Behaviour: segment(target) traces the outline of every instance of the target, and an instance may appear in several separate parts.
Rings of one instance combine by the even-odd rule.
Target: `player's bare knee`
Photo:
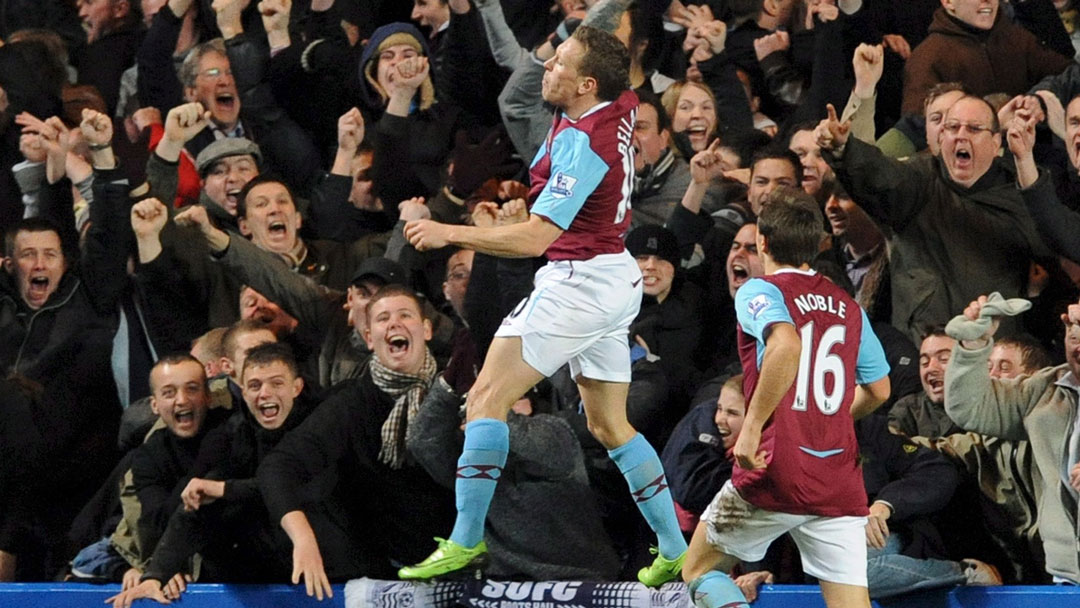
[[[619,447],[633,438],[638,433],[625,419],[614,421],[597,417],[589,417],[587,421],[587,428],[593,436],[602,445],[609,450]]]
[[[692,582],[707,572],[709,570],[703,567],[702,565],[693,560],[691,555],[688,555],[683,567],[681,574],[684,582],[688,583]]]
[[[608,450],[614,449],[626,441],[618,441],[616,432],[607,425],[601,422],[597,422],[592,420],[588,420],[587,427],[590,432],[596,440]]]
[[[497,391],[491,382],[482,378],[477,381],[469,392],[466,402],[466,418],[469,422],[483,418],[505,419],[509,406],[497,402]]]

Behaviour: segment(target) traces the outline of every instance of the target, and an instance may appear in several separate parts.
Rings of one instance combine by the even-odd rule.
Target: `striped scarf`
[[[418,375],[406,374],[394,371],[386,367],[375,357],[371,357],[369,365],[374,383],[380,389],[396,399],[395,405],[381,427],[381,436],[382,442],[379,454],[379,460],[394,469],[400,469],[404,465],[406,456],[405,439],[408,424],[415,416],[423,399],[436,376],[437,364],[430,351],[425,346],[425,357],[423,365]]]

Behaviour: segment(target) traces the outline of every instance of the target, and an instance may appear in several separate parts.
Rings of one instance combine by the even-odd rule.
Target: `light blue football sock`
[[[496,486],[506,462],[509,446],[509,432],[506,422],[490,418],[482,418],[469,423],[465,427],[464,449],[458,461],[455,485],[457,516],[450,540],[466,548],[474,547],[483,540],[484,523]]]

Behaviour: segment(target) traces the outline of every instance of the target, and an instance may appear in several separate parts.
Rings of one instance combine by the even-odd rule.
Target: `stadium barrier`
[[[344,585],[334,585],[334,598],[320,602],[305,596],[302,586],[192,584],[177,605],[187,608],[279,608],[302,606],[330,608],[505,608],[691,608],[684,584],[670,584],[654,591],[636,583],[528,582],[477,581],[427,584],[359,579]],[[1080,588],[1067,586],[961,587],[920,593],[873,604],[882,608],[1073,608],[1080,606]],[[0,607],[68,608],[79,606],[101,607],[105,599],[119,592],[119,584],[97,585],[81,583],[0,583]],[[752,608],[825,608],[818,587],[803,585],[766,585]],[[149,600],[141,600],[135,607],[159,605]]]

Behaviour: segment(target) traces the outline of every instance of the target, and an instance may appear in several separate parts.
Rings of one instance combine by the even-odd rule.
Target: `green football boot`
[[[638,574],[638,580],[647,586],[652,587],[658,587],[668,582],[680,580],[681,573],[687,553],[686,550],[676,558],[672,560],[662,557],[657,549],[655,559],[651,565],[640,570]]]
[[[486,544],[482,541],[472,548],[467,548],[460,545],[451,540],[436,538],[438,549],[417,565],[402,567],[398,572],[399,578],[403,580],[426,580],[452,573],[466,568],[482,559],[487,553]]]

